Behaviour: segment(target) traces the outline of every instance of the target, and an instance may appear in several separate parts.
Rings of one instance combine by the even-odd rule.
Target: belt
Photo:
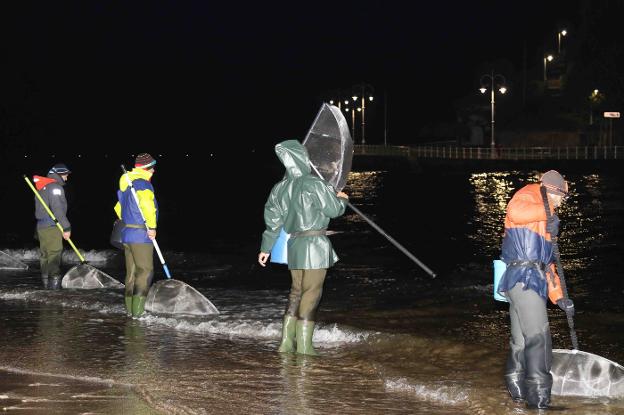
[[[322,236],[327,234],[327,230],[325,229],[321,229],[323,230],[311,230],[298,232],[294,232],[290,234],[290,238],[304,237],[311,236]]]
[[[125,223],[125,227],[130,228],[145,229],[145,225],[126,224]]]
[[[543,262],[526,260],[516,260],[508,263],[508,266],[527,267],[532,267],[544,272],[547,270],[547,266]]]
[[[551,269],[545,263],[537,261],[523,260],[517,260],[515,261],[511,261],[508,266],[526,267],[530,267],[535,268],[539,271],[540,275],[543,279],[549,279],[555,288],[557,286],[556,281],[553,274]]]

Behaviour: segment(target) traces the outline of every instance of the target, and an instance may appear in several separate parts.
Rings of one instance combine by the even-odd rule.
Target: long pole
[[[347,206],[349,207],[361,217],[370,225],[389,241],[393,244],[407,256],[416,263],[426,272],[434,279],[437,275],[429,268],[393,238],[389,235],[380,227],[363,213],[349,202],[347,200]],[[323,177],[315,166],[311,162],[310,164],[311,166],[316,173],[320,178],[324,178]]]
[[[46,211],[60,231],[64,233],[63,228],[55,216],[49,208],[39,193],[26,175],[23,175],[24,179]],[[82,263],[86,263],[86,261],[72,241],[71,238],[68,238],[67,241],[70,245]]]
[[[562,264],[560,259],[560,255],[558,245],[558,238],[553,236],[552,243],[553,255],[563,294],[563,298],[568,299],[569,297]],[[566,311],[566,315],[569,328],[572,345],[574,350],[578,350],[578,340],[574,325],[574,321],[571,312]],[[543,186],[540,189],[543,200],[547,219],[547,221],[552,221],[549,203],[546,190]]]

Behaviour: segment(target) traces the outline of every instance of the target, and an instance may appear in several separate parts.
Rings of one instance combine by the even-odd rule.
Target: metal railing
[[[498,148],[482,147],[442,146],[437,145],[419,146],[394,146],[372,145],[355,145],[354,150],[355,155],[395,156],[411,158],[434,159],[483,160],[603,160],[619,160],[624,159],[624,146],[576,146],[554,147],[502,147]]]

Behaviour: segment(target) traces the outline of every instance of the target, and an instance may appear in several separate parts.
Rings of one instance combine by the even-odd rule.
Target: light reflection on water
[[[202,320],[150,316],[134,321],[124,317],[121,292],[46,292],[39,290],[36,272],[0,276],[0,364],[35,371],[112,380],[117,383],[136,385],[136,391],[162,413],[383,414],[531,414],[508,400],[501,376],[508,346],[508,317],[505,305],[491,300],[491,260],[499,254],[506,204],[517,189],[536,179],[537,172],[460,173],[426,176],[378,171],[351,174],[346,190],[352,202],[419,255],[424,255],[433,268],[450,269],[431,281],[352,212],[332,222],[331,227],[344,232],[331,237],[342,260],[329,272],[318,316],[319,328],[314,337],[322,358],[276,354],[288,286],[287,270],[275,264],[264,270],[248,267],[252,259],[229,255],[225,265],[206,255],[187,252],[166,255],[178,278],[187,281],[207,296],[222,312],[219,316]],[[569,174],[571,197],[561,210],[561,249],[569,290],[577,304],[576,322],[581,348],[621,362],[624,324],[622,297],[624,287],[619,274],[622,255],[622,181],[602,174]],[[566,407],[569,414],[624,413],[624,402],[554,397],[554,404]],[[549,308],[554,347],[570,347],[565,317],[554,307]],[[111,276],[124,274],[103,252],[92,252]],[[257,239],[236,242],[256,248]]]

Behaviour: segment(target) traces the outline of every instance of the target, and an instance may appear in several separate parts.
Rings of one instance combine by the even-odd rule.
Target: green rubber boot
[[[132,313],[133,317],[139,317],[144,313],[144,309],[146,298],[145,296],[133,296],[132,299]]]
[[[309,355],[314,356],[318,356],[318,354],[314,349],[312,341],[314,330],[315,322],[306,320],[298,320],[296,324],[296,352],[299,354]]]
[[[132,296],[125,296],[125,304],[126,312],[127,316],[132,316],[132,305],[133,303]]]
[[[278,351],[282,353],[286,353],[295,352],[295,339],[296,333],[297,317],[289,315],[285,315],[283,320],[282,335],[282,341]]]

